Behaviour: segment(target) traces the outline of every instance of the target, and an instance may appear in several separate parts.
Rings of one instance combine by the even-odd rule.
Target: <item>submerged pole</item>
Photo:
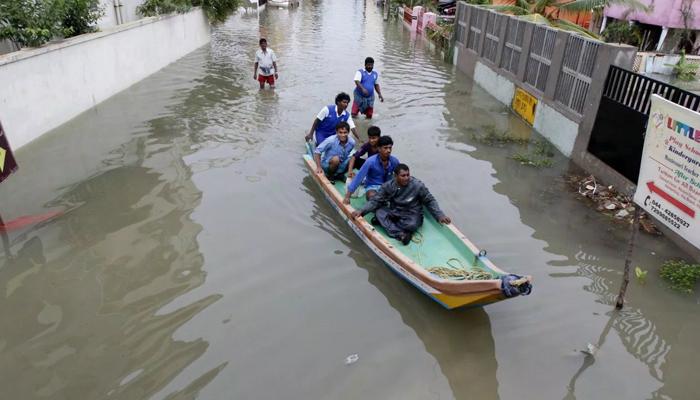
[[[624,306],[624,299],[629,281],[631,259],[639,227],[641,214],[641,207],[636,204],[635,209],[634,216],[629,239],[628,244],[623,275],[623,279],[617,299],[615,308],[619,310]]]

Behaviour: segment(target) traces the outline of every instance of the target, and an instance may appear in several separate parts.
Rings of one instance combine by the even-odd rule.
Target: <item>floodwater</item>
[[[552,168],[533,169],[508,158],[519,146],[490,147],[473,138],[474,133],[494,128],[524,137],[534,135],[523,122],[447,63],[421,39],[413,37],[398,22],[384,23],[374,2],[339,0],[305,0],[297,10],[273,9],[236,16],[213,31],[212,42],[18,151],[19,172],[0,186],[0,211],[5,221],[53,210],[68,210],[63,216],[8,232],[5,252],[0,252],[0,385],[3,399],[690,399],[700,392],[696,362],[700,296],[675,294],[658,278],[657,269],[665,259],[684,255],[666,239],[640,235],[633,264],[650,271],[645,285],[632,280],[624,312],[611,312],[620,279],[628,231],[578,200],[561,177],[571,169],[567,160],[556,154]],[[353,73],[368,55],[375,57],[386,102],[377,104],[374,122],[395,139],[395,154],[427,183],[453,221],[503,269],[535,277],[533,295],[480,308],[446,311],[393,274],[362,243],[325,202],[301,164],[302,138],[317,112],[341,90],[351,91]],[[252,77],[253,53],[262,34],[281,58],[278,90],[259,92]],[[590,343],[600,348],[592,358],[581,352]],[[361,118],[357,123],[364,135],[369,124]]]

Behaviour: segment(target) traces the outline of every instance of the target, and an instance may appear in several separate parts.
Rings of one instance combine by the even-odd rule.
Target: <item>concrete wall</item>
[[[0,117],[11,145],[16,149],[39,137],[44,133],[64,123],[100,102],[130,86],[210,41],[210,26],[203,12],[199,8],[185,14],[147,18],[92,34],[83,35],[35,49],[26,49],[0,56]]]
[[[455,64],[459,68],[506,105],[511,105],[515,88],[520,87],[538,99],[533,127],[563,153],[577,162],[583,161],[607,74],[610,64],[632,69],[636,49],[630,46],[609,44],[588,39],[572,33],[520,20],[516,17],[501,14],[461,2],[458,8],[456,35]]]
[[[100,0],[104,11],[104,15],[98,22],[98,26],[100,30],[104,30],[113,27],[122,23],[126,23],[135,21],[141,18],[136,12],[136,8],[145,0]]]

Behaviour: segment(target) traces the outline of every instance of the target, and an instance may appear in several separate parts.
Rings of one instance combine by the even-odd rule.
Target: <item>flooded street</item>
[[[571,169],[568,160],[558,153],[551,168],[533,169],[508,158],[519,146],[493,147],[478,142],[472,134],[494,127],[524,138],[534,134],[527,125],[404,28],[399,21],[385,22],[373,1],[303,0],[299,9],[269,9],[257,14],[240,14],[213,30],[212,42],[16,152],[21,169],[0,186],[0,213],[4,220],[55,210],[70,210],[47,222],[8,232],[9,252],[0,252],[0,382],[4,399],[690,399],[700,394],[696,359],[700,296],[673,293],[658,276],[657,269],[667,259],[684,255],[666,239],[640,234],[633,265],[650,271],[645,286],[632,279],[624,311],[611,313],[621,279],[628,230],[580,202],[561,177]],[[376,102],[374,123],[395,140],[394,154],[428,185],[452,221],[500,267],[509,272],[534,276],[533,295],[479,308],[447,311],[392,273],[361,241],[327,203],[302,164],[303,139],[320,107],[331,103],[338,91],[352,92],[354,73],[368,56],[374,57],[386,102]],[[259,91],[253,77],[254,52],[262,35],[279,56],[280,77],[276,91]],[[600,348],[593,358],[582,353],[588,342]],[[364,139],[369,122],[362,118],[355,120]],[[355,353],[359,360],[346,366],[346,358]]]

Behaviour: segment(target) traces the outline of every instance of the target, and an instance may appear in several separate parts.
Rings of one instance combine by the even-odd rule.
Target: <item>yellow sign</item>
[[[1,147],[0,148],[0,172],[2,172],[4,171],[4,167],[5,155],[6,151]]]
[[[535,112],[538,100],[533,96],[524,90],[520,88],[516,88],[513,100],[512,105],[513,110],[530,124],[533,125],[535,117]]]

